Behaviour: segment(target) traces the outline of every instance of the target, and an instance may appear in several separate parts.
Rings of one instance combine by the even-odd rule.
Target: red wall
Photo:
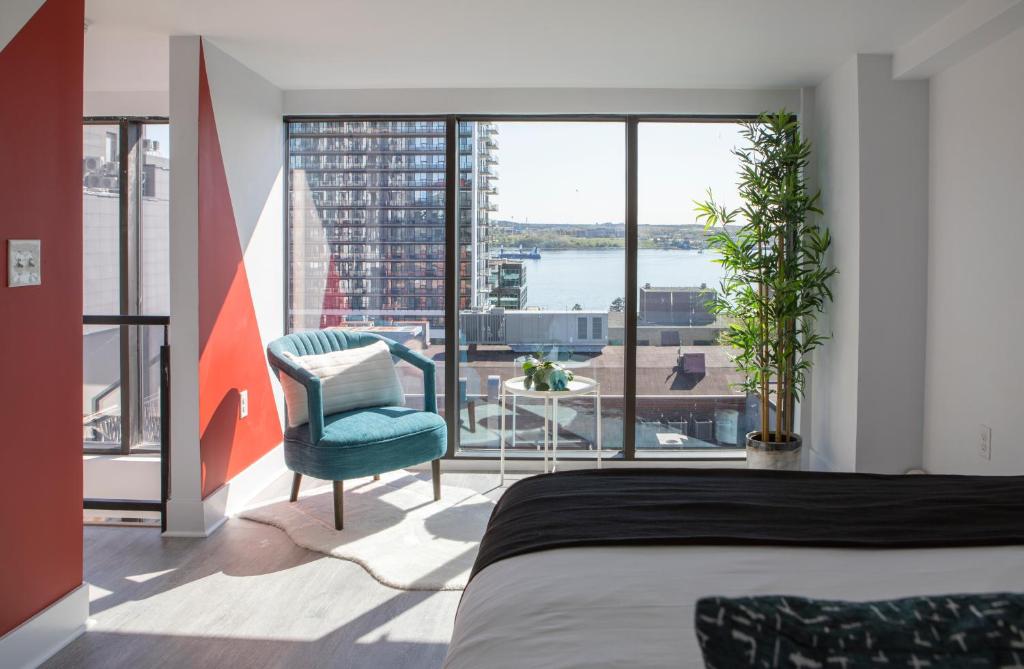
[[[200,445],[202,469],[202,494],[204,498],[279,444],[282,433],[254,307],[228,186],[205,64],[205,55],[201,49],[199,81],[198,136],[199,208],[199,381]],[[250,410],[247,418],[239,419],[239,392],[242,388],[248,390]]]
[[[81,193],[84,0],[47,0],[0,54],[0,326],[1,386],[0,410],[0,634],[6,633],[82,583],[82,227]],[[7,287],[7,243],[12,237],[42,240],[42,286],[15,288]]]

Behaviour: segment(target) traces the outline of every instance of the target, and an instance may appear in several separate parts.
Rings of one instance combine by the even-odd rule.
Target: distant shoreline
[[[569,245],[547,246],[523,244],[521,245],[524,250],[531,250],[535,248],[541,252],[550,251],[572,251],[605,250],[624,249],[624,240],[623,243],[602,245]],[[692,251],[709,250],[701,247],[684,248],[679,246],[649,245],[645,244],[641,241],[639,249],[644,250],[661,250]],[[519,243],[514,245],[502,245],[507,252],[520,249]],[[497,249],[492,246],[491,249],[493,251]]]
[[[589,310],[608,310],[613,301],[625,295],[626,254],[624,248],[606,248],[541,250],[541,260],[523,260],[528,296],[526,305],[551,310],[570,310],[576,303]],[[639,286],[649,283],[654,286],[717,286],[724,274],[716,252],[707,250],[703,253],[672,248],[638,250],[637,281]]]
[[[503,247],[507,249],[531,249],[550,250],[620,249],[625,246],[625,226],[620,223],[598,223],[591,225],[565,224],[534,224],[493,221],[494,230],[489,241],[492,248]],[[685,250],[698,250],[707,248],[708,239],[712,233],[699,224],[685,224],[670,226],[645,225],[640,224],[637,230],[639,249]],[[736,233],[738,226],[729,226],[728,231]]]

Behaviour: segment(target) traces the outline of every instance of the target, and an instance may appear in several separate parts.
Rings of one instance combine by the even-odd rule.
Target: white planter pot
[[[764,469],[796,471],[800,469],[801,459],[802,438],[796,434],[790,435],[790,440],[785,442],[761,441],[759,432],[751,432],[746,435],[747,468],[752,469]]]

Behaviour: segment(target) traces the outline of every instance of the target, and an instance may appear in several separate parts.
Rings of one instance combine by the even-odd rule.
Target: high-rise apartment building
[[[289,178],[289,329],[296,330],[332,326],[354,321],[385,323],[428,320],[435,328],[443,326],[445,250],[445,122],[439,120],[376,121],[318,120],[288,123]],[[491,123],[461,123],[458,132],[459,178],[459,309],[486,306],[490,289],[486,263],[489,216],[495,191],[496,127]]]

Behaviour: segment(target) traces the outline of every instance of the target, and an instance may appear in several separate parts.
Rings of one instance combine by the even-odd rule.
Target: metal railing
[[[83,325],[146,326],[163,326],[163,340],[159,354],[159,417],[160,461],[160,495],[158,500],[140,500],[84,498],[82,508],[93,510],[145,511],[156,511],[160,513],[162,531],[166,531],[166,509],[170,491],[170,349],[168,336],[169,316],[113,315],[92,315],[83,317]],[[154,418],[152,410],[156,406],[151,395],[144,402],[144,406],[149,406],[150,411],[143,411],[144,431],[150,431],[153,426]]]

